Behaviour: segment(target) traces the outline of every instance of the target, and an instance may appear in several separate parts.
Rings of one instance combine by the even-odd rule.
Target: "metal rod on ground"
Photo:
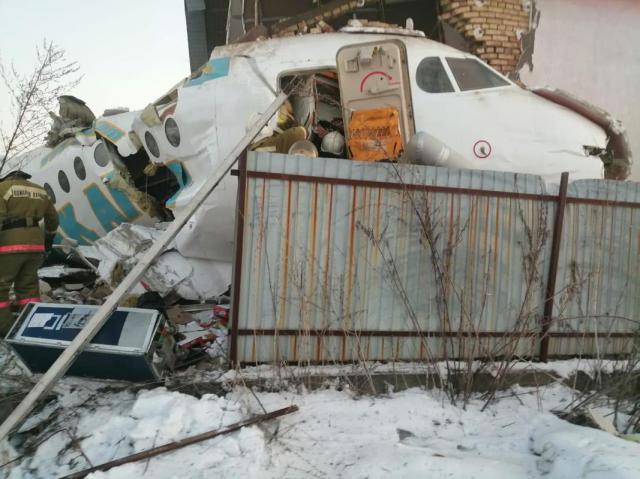
[[[161,254],[190,218],[222,180],[235,164],[238,158],[268,121],[274,115],[289,96],[288,89],[278,95],[261,117],[227,156],[219,167],[200,189],[183,214],[175,218],[164,233],[160,237],[145,253],[134,267],[85,326],[7,419],[0,425],[0,440],[6,438],[28,415],[41,397],[45,395],[73,363],[77,356],[92,339],[117,307],[120,300],[136,285],[153,261]]]
[[[89,474],[98,471],[106,471],[115,467],[155,456],[191,445],[209,439],[236,431],[244,427],[262,422],[298,411],[298,406],[294,405],[289,407],[278,410],[249,419],[235,423],[222,429],[211,431],[166,444],[119,459],[107,462],[76,473],[65,476],[61,479],[78,479],[86,477]]]
[[[565,211],[567,202],[567,195],[569,172],[563,172],[561,178],[558,200],[553,233],[549,272],[547,281],[547,285],[541,331],[540,358],[541,362],[547,362],[548,358],[549,342],[549,332],[551,325],[553,312],[557,273]]]

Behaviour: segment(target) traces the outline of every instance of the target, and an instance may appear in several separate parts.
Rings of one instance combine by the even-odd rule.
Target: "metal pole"
[[[254,27],[256,27],[260,25],[260,0],[254,0]]]
[[[298,406],[294,405],[289,407],[278,410],[246,420],[235,423],[222,429],[207,432],[163,445],[122,458],[98,465],[82,471],[65,476],[61,479],[78,479],[86,477],[89,474],[98,471],[106,471],[115,467],[129,463],[152,457],[175,450],[209,439],[236,431],[244,427],[262,422],[298,411]]]
[[[236,217],[235,254],[233,273],[232,290],[232,304],[230,313],[231,329],[229,360],[231,369],[237,366],[238,346],[239,314],[240,292],[242,269],[243,243],[244,237],[244,219],[246,195],[247,167],[247,155],[246,150],[240,158],[239,165]]]
[[[62,377],[77,357],[100,329],[116,308],[121,298],[129,292],[137,283],[154,260],[161,254],[190,218],[222,180],[235,164],[239,155],[246,149],[259,132],[290,95],[284,91],[279,94],[257,122],[227,156],[220,166],[200,189],[183,214],[175,218],[168,228],[152,246],[146,252],[136,265],[113,292],[50,368],[0,427],[0,440],[4,439],[12,431],[27,417],[39,399],[48,393],[58,379]]]
[[[540,358],[541,362],[547,362],[548,358],[549,342],[549,331],[552,321],[558,264],[564,219],[564,215],[566,207],[569,172],[562,173],[555,220],[553,233],[551,254],[544,307],[541,331]]]

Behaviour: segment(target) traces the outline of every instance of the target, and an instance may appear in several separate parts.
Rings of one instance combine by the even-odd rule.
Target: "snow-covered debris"
[[[536,422],[531,433],[531,448],[534,453],[540,456],[536,463],[539,473],[553,477],[578,477],[586,479],[635,479],[640,477],[640,444],[634,443],[620,439],[610,433],[594,429],[577,426],[564,422],[551,421],[547,418],[540,418]]]
[[[482,412],[483,401],[475,399],[464,409],[451,405],[440,392],[413,389],[380,397],[355,396],[348,391],[324,390],[313,392],[252,393],[239,387],[224,397],[205,394],[199,399],[162,388],[133,394],[122,392],[101,395],[96,401],[80,405],[75,400],[57,419],[79,439],[73,448],[70,437],[57,433],[39,445],[32,457],[13,464],[7,477],[56,477],[88,467],[87,459],[96,464],[206,431],[217,429],[250,416],[296,404],[301,410],[272,424],[244,428],[239,432],[214,439],[145,461],[130,464],[90,476],[94,479],[143,477],[166,478],[283,478],[332,477],[357,478],[521,478],[629,478],[640,469],[640,446],[597,430],[571,425],[547,412],[565,405],[571,400],[573,392],[564,386],[556,385],[541,389],[517,388]],[[9,460],[18,454],[5,442],[0,445],[2,460]],[[51,432],[61,425],[51,424]]]

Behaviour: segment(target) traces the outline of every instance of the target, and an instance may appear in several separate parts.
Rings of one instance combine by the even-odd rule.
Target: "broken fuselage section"
[[[91,243],[122,222],[150,224],[169,220],[191,202],[211,172],[217,168],[286,83],[297,82],[286,107],[266,126],[252,148],[283,153],[306,152],[312,156],[336,156],[352,160],[409,162],[433,166],[519,172],[541,175],[550,184],[559,181],[561,172],[568,171],[573,179],[603,177],[605,163],[615,154],[617,164],[630,164],[628,148],[611,149],[611,131],[602,123],[573,107],[521,88],[473,56],[425,38],[420,32],[394,30],[394,34],[350,32],[295,36],[216,47],[207,63],[142,111],[99,117],[93,125],[44,154],[33,177],[45,185],[60,211],[62,235],[81,243]],[[230,264],[233,251],[237,180],[227,176],[177,236],[174,249],[184,257]],[[332,147],[325,147],[322,141],[328,133],[336,133]]]
[[[309,140],[320,129],[335,128],[346,136],[345,158],[366,159],[352,154],[348,123],[354,113],[377,104],[384,108],[392,107],[400,112],[398,123],[405,149],[415,134],[427,133],[431,150],[436,146],[450,153],[417,159],[420,163],[446,167],[482,169],[540,174],[549,182],[558,181],[561,171],[569,171],[573,179],[603,177],[603,161],[597,154],[607,150],[608,137],[606,130],[582,115],[519,87],[474,57],[438,43],[416,36],[345,33],[332,33],[259,41],[216,48],[207,64],[146,110],[152,114],[135,118],[133,130],[154,163],[168,163],[178,160],[191,174],[191,180],[168,205],[177,214],[199,189],[207,176],[201,173],[213,170],[245,133],[252,119],[266,108],[286,80],[297,77],[302,85],[291,97],[292,125],[304,127]],[[235,181],[229,177],[195,215],[177,241],[180,251],[184,254],[215,259],[230,258],[233,239],[232,221],[235,204]],[[283,130],[282,118],[272,121],[271,131]],[[211,236],[217,237],[218,248],[211,248]],[[340,51],[345,59],[340,65]],[[395,48],[399,53],[386,54]]]

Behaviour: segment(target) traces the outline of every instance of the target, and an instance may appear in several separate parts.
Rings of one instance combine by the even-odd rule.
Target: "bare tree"
[[[44,39],[42,45],[36,48],[37,63],[33,71],[25,75],[17,71],[14,65],[7,67],[0,60],[0,75],[9,95],[10,101],[10,111],[13,118],[11,126],[6,130],[0,124],[0,136],[3,151],[0,162],[0,174],[11,159],[26,151],[42,142],[48,129],[49,117],[48,112],[55,108],[57,98],[76,86],[81,81],[81,76],[77,75],[79,68],[77,62],[69,62],[65,56],[65,50],[51,42]],[[12,164],[13,167],[21,167],[21,164]]]

